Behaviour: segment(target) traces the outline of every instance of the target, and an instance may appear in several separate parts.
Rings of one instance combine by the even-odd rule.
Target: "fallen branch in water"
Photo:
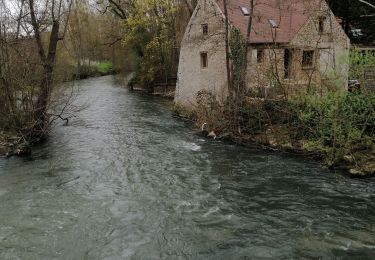
[[[74,178],[67,181],[61,183],[55,186],[58,188],[62,187],[63,186],[76,180],[80,179],[80,176],[78,176]]]
[[[187,117],[181,116],[182,115],[173,114],[172,117],[175,118],[186,121],[193,122],[195,122],[193,120]]]

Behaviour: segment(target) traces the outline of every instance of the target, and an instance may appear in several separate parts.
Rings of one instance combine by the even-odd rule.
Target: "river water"
[[[133,93],[116,84],[111,76],[78,82],[79,96],[75,103],[88,105],[68,126],[56,125],[47,142],[35,148],[31,157],[23,158],[0,159],[0,259],[292,259],[332,259],[375,259],[375,181],[351,179],[337,173],[329,172],[316,163],[302,158],[250,149],[203,139],[193,133],[189,125],[171,117],[170,102],[162,99]]]

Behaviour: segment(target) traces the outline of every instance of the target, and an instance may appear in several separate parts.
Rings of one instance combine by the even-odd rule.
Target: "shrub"
[[[100,62],[97,67],[98,72],[102,75],[107,75],[112,73],[113,69],[113,67],[112,62],[108,61],[104,61],[106,62]]]
[[[185,106],[179,104],[175,104],[172,109],[172,113],[177,116],[191,120],[195,121],[197,116],[196,115],[196,111]]]
[[[223,131],[227,126],[228,128],[229,123],[226,119],[226,115],[224,111],[224,106],[219,103],[215,95],[208,91],[201,90],[197,94],[196,120],[198,125],[206,125],[207,129],[219,132]]]
[[[304,103],[300,105],[298,113],[300,122],[300,134],[310,141],[310,146],[315,149],[319,149],[326,153],[327,157],[327,163],[334,166],[344,155],[351,154],[357,151],[366,150],[373,150],[374,143],[375,119],[375,93],[364,94],[356,93],[335,93],[330,93],[322,97],[314,96],[307,96]]]
[[[293,104],[288,101],[284,100],[268,100],[254,99],[244,106],[243,107],[240,112],[241,114],[241,127],[249,133],[253,134],[259,132],[263,132],[267,130],[270,126],[275,125],[279,125],[286,124],[292,127],[296,124],[296,118],[298,117],[295,111]]]
[[[375,93],[366,93],[331,92],[326,95],[322,96],[311,94],[305,96],[303,100],[296,101],[251,99],[240,109],[241,127],[246,133],[253,135],[267,133],[270,129],[276,139],[284,138],[277,133],[276,129],[284,129],[291,141],[303,141],[304,148],[316,152],[320,152],[324,154],[328,165],[334,165],[338,163],[347,155],[355,156],[356,155],[370,154],[374,152],[375,116]]]
[[[362,86],[365,82],[366,72],[370,69],[375,67],[375,54],[358,50],[352,50],[350,53],[350,68],[349,75],[350,79],[355,79],[359,80],[362,84]]]

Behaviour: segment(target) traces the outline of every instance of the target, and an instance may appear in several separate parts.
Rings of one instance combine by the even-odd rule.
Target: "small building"
[[[274,90],[282,89],[281,93],[288,98],[312,86],[322,88],[329,88],[333,86],[339,89],[346,89],[348,82],[350,40],[338,22],[325,0],[254,0],[254,6],[251,32],[249,42],[248,62],[246,83],[249,92],[261,95],[266,95]],[[226,66],[225,35],[225,21],[223,0],[199,0],[196,8],[187,27],[181,46],[178,76],[175,99],[176,103],[193,106],[196,102],[196,96],[199,91],[205,90],[215,94],[219,101],[224,101],[228,94]],[[228,18],[231,28],[238,28],[245,39],[249,19],[251,12],[248,0],[228,0]]]

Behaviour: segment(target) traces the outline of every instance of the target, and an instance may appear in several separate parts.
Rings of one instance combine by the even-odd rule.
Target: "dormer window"
[[[208,35],[208,24],[202,24],[202,31],[203,35]]]
[[[241,6],[240,8],[242,12],[243,15],[246,16],[250,16],[250,13],[248,8],[244,6]]]
[[[272,28],[274,28],[274,29],[279,27],[277,23],[272,19],[268,19],[269,22]]]

